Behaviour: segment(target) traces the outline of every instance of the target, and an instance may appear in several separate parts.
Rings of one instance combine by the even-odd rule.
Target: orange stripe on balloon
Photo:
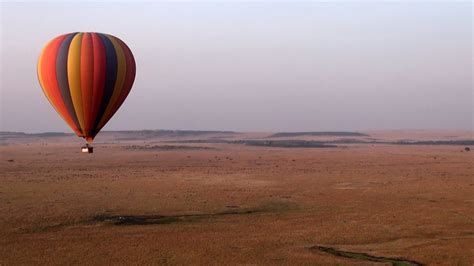
[[[62,35],[52,40],[43,50],[40,57],[38,64],[38,74],[41,86],[46,96],[54,108],[63,119],[71,128],[79,137],[81,133],[75,124],[66,107],[63,101],[59,88],[57,81],[56,72],[56,59],[59,47],[64,39],[66,38],[67,34],[66,35]]]
[[[83,131],[86,138],[90,133],[92,127],[93,119],[91,116],[91,111],[93,92],[93,87],[94,63],[93,56],[94,58],[92,40],[90,33],[84,33],[82,38],[80,58],[80,69],[81,85],[83,112],[84,126]]]
[[[52,101],[52,97],[50,94],[49,90],[45,89],[46,87],[45,83],[46,81],[43,77],[43,72],[41,67],[43,60],[46,48],[54,41],[50,41],[42,50],[39,57],[38,61],[37,70],[37,74],[40,85],[44,93],[48,100],[55,110],[59,113],[59,112],[56,106],[54,105]]]

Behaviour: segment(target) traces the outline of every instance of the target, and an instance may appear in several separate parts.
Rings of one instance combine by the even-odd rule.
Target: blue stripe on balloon
[[[111,98],[114,91],[117,75],[118,68],[118,64],[116,52],[113,43],[103,34],[98,33],[98,35],[101,39],[104,45],[105,49],[106,65],[106,69],[104,89],[104,93],[96,119],[94,126],[94,130],[98,130],[98,126],[103,116]],[[94,136],[97,132],[94,132]]]

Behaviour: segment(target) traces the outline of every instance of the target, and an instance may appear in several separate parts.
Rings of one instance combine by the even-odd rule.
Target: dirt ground
[[[14,141],[0,146],[0,265],[63,264],[237,264],[370,265],[395,264],[474,265],[474,152],[462,151],[465,146],[413,146],[361,144],[340,146],[336,148],[280,148],[210,143],[184,144],[195,148],[138,149],[136,146],[159,145],[159,141],[104,141],[96,143],[94,154],[81,154],[75,137]]]

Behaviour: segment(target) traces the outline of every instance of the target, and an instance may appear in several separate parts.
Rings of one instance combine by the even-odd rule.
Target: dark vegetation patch
[[[337,147],[336,145],[328,144],[321,142],[315,141],[293,140],[276,140],[278,141],[270,140],[247,140],[242,143],[249,146],[277,147],[288,148],[333,148]]]
[[[413,140],[391,141],[382,141],[376,140],[368,141],[353,139],[338,139],[340,140],[325,141],[321,143],[330,144],[377,144],[400,145],[462,145],[466,146],[470,145],[474,145],[474,140],[435,140],[419,141]]]
[[[288,137],[309,136],[325,136],[344,137],[369,137],[370,135],[362,133],[356,132],[333,132],[329,131],[327,132],[321,131],[323,132],[281,132],[270,135],[269,137]]]
[[[221,211],[221,212],[208,213],[190,214],[166,215],[97,215],[92,218],[93,224],[98,222],[120,226],[135,225],[149,225],[166,224],[188,222],[193,222],[228,216],[253,215],[267,213],[275,213],[288,211],[297,207],[288,202],[283,201],[281,202],[268,202],[258,207],[252,208],[240,208],[240,206],[234,205],[227,205],[228,210]],[[92,221],[88,221],[89,224]]]
[[[402,141],[378,141],[376,140],[368,141],[353,139],[342,139],[327,141],[315,141],[293,140],[236,140],[214,139],[198,139],[196,140],[165,141],[168,143],[202,143],[225,144],[240,144],[252,146],[284,147],[292,148],[293,147],[297,148],[314,147],[318,148],[331,147],[337,147],[337,144],[373,144],[396,145],[447,145],[454,146],[452,145],[474,146],[474,140],[443,140],[421,141],[410,141],[406,140]]]
[[[364,253],[355,252],[339,250],[335,249],[331,247],[318,246],[315,246],[308,248],[313,251],[318,251],[330,254],[335,256],[353,259],[375,262],[385,263],[389,263],[394,266],[418,266],[422,265],[421,263],[403,258],[391,258],[387,257],[375,256]]]
[[[179,140],[165,141],[162,142],[166,143],[182,143],[197,144],[201,143],[216,144],[241,144],[240,141],[234,141],[222,139],[199,139],[191,140],[187,139],[185,140]]]
[[[167,151],[171,151],[176,150],[180,151],[205,150],[211,150],[215,148],[200,146],[194,146],[174,145],[130,145],[128,146],[123,146],[124,149],[131,150],[148,150]]]
[[[466,146],[470,145],[474,145],[474,140],[443,140],[433,141],[429,140],[431,141],[399,141],[390,143],[390,144],[407,145],[462,145]]]
[[[238,215],[247,215],[262,212],[262,210],[255,209],[257,210],[240,210],[206,214],[173,215],[172,216],[154,215],[101,215],[93,217],[94,222],[98,222],[107,223],[120,226],[135,225],[146,225],[167,224],[183,222],[191,222],[200,220],[213,218],[221,216]]]
[[[333,148],[338,146],[331,144],[318,141],[293,140],[225,140],[221,139],[205,140],[199,139],[201,140],[193,140],[173,141],[169,141],[166,143],[197,143],[230,144],[236,144],[252,146],[274,147],[291,148]]]
[[[237,205],[227,205],[225,210],[218,212],[209,213],[187,214],[166,215],[154,214],[132,215],[126,214],[120,215],[106,214],[96,215],[90,218],[80,221],[65,221],[63,222],[50,224],[46,226],[29,229],[21,229],[20,231],[24,233],[38,232],[42,232],[54,230],[60,230],[68,227],[87,226],[95,225],[99,224],[119,226],[148,225],[154,225],[193,222],[205,221],[206,220],[229,216],[239,216],[254,215],[268,213],[277,213],[284,212],[298,208],[293,204],[286,201],[279,201],[277,202],[268,202],[257,207],[253,208],[242,208]]]

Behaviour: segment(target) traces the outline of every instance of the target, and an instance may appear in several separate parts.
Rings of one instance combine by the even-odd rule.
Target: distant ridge
[[[122,131],[101,131],[100,135],[101,134],[117,134],[134,135],[134,137],[148,138],[159,137],[178,137],[197,136],[211,134],[238,134],[237,132],[229,131],[210,131],[202,130],[204,131],[196,130],[124,130]],[[38,137],[42,138],[53,137],[62,137],[75,135],[73,133],[55,132],[30,133],[20,132],[4,131],[0,131],[0,137],[5,138],[15,138]]]
[[[227,144],[240,144],[252,146],[278,147],[293,148],[319,148],[336,147],[336,145],[352,144],[391,145],[453,145],[474,146],[474,139],[416,140],[389,140],[366,138],[355,138],[358,137],[367,137],[367,134],[355,132],[282,132],[274,134],[264,138],[254,139],[247,139],[244,133],[229,131],[169,130],[125,130],[123,131],[104,131],[100,134],[117,141],[126,140],[141,140],[145,141],[157,138],[163,138],[159,141],[167,143],[204,143]],[[0,145],[4,145],[10,140],[18,139],[19,140],[31,138],[45,139],[59,137],[69,137],[76,136],[72,133],[55,132],[31,133],[4,131],[0,131]],[[324,136],[343,137],[334,139],[318,140],[291,139],[287,137],[297,137],[299,136]],[[276,137],[286,137],[289,139],[271,139]]]
[[[58,137],[69,136],[73,135],[72,133],[56,132],[52,132],[32,133],[16,132],[4,131],[0,131],[0,137],[7,138],[12,138],[31,137]]]
[[[287,137],[308,136],[324,136],[345,137],[367,137],[371,135],[357,132],[341,132],[333,131],[335,132],[329,131],[323,131],[321,132],[281,132],[270,135],[269,137]]]

